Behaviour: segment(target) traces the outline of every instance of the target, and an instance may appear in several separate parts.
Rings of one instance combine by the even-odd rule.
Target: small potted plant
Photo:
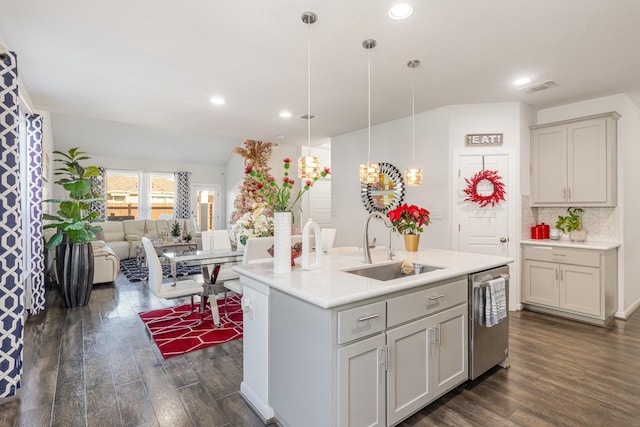
[[[582,229],[581,218],[581,214],[585,211],[581,208],[570,207],[567,209],[568,215],[566,216],[558,216],[556,224],[556,228],[564,233],[569,235],[569,239],[573,242],[580,242],[586,240],[586,231]]]
[[[430,221],[430,214],[428,210],[419,207],[415,205],[409,205],[405,203],[397,208],[388,212],[388,216],[391,222],[394,226],[397,232],[403,235],[405,242],[405,249],[410,252],[414,252],[418,250],[420,234],[424,231],[424,227],[429,225]]]
[[[171,227],[170,233],[173,238],[173,242],[177,242],[180,240],[181,234],[181,229],[180,225],[178,221],[174,221]]]

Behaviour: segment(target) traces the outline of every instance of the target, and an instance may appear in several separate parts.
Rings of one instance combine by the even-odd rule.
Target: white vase
[[[582,229],[584,230],[574,230],[569,233],[569,235],[570,241],[575,242],[583,242],[586,240],[587,234],[586,230]]]
[[[291,223],[292,217],[291,212],[274,212],[274,274],[285,274],[291,272]]]

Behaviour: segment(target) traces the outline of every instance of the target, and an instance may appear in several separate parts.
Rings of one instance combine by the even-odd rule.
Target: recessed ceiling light
[[[413,8],[409,5],[404,3],[400,3],[393,6],[389,11],[389,15],[392,19],[396,19],[398,20],[408,18],[413,12]]]
[[[522,77],[517,79],[512,83],[516,86],[521,86],[527,84],[531,82],[531,78],[526,77]]]
[[[283,111],[279,114],[281,118],[291,118],[292,116],[291,112],[287,111]]]
[[[210,98],[210,102],[215,105],[224,105],[225,103],[225,101],[223,97],[219,96],[214,96]]]

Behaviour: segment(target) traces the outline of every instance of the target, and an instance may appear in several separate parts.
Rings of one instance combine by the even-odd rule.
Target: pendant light
[[[307,106],[307,113],[305,117],[308,122],[307,130],[308,144],[308,156],[301,156],[298,161],[298,178],[305,180],[314,180],[320,176],[320,162],[317,156],[311,156],[311,120],[316,116],[312,116],[310,111],[311,99],[311,59],[310,36],[310,27],[317,19],[317,15],[313,12],[304,12],[301,17],[303,22],[308,25],[308,75]]]
[[[407,66],[412,69],[412,161],[411,168],[405,170],[405,181],[407,186],[418,186],[422,184],[422,169],[415,167],[415,68],[420,65],[420,61],[416,59],[408,61]]]
[[[362,42],[363,47],[369,51],[368,54],[368,154],[367,163],[360,164],[359,169],[360,182],[367,185],[375,183],[379,181],[379,163],[371,163],[370,159],[371,137],[371,55],[370,50],[376,46],[376,41],[372,39],[367,39]]]

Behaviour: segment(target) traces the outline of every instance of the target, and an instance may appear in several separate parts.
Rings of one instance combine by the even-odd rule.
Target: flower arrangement
[[[423,226],[427,226],[430,222],[430,214],[428,210],[419,207],[415,205],[409,205],[405,203],[397,208],[388,212],[388,216],[398,233],[405,235],[410,234],[417,234],[424,231]]]
[[[252,165],[247,165],[244,172],[258,182],[258,189],[265,199],[267,208],[274,212],[281,212],[292,211],[293,207],[301,198],[304,193],[309,190],[318,179],[323,178],[330,174],[330,169],[326,166],[318,177],[311,180],[307,180],[291,202],[292,193],[295,183],[293,179],[289,177],[289,170],[291,166],[291,159],[287,157],[283,159],[284,165],[284,176],[280,185],[276,181],[272,176],[263,174],[260,170]]]
[[[234,234],[244,246],[249,238],[258,237],[263,237],[272,236],[274,232],[273,217],[268,213],[266,208],[262,207],[259,207],[254,210],[243,214],[233,225],[233,232]]]

